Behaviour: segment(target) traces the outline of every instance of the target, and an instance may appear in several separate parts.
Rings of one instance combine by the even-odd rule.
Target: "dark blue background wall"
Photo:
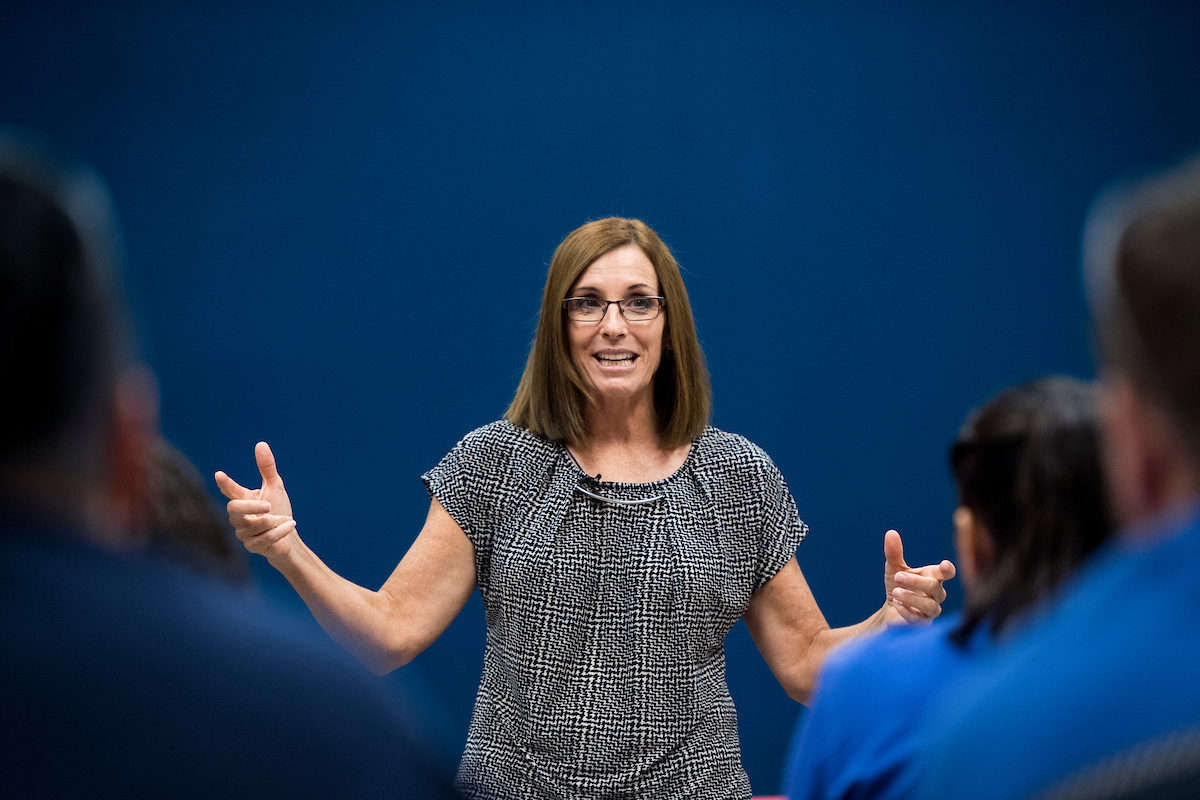
[[[9,1],[0,15],[0,120],[35,128],[96,164],[109,179],[126,226],[130,274],[150,359],[161,381],[164,429],[208,474],[219,467],[251,482],[255,440],[274,445],[306,540],[339,572],[370,587],[383,581],[422,525],[428,501],[418,479],[463,433],[502,414],[520,375],[549,254],[564,234],[593,216],[620,214],[645,218],[675,247],[685,271],[716,386],[715,424],[758,441],[780,465],[813,532],[799,560],[831,624],[853,623],[879,606],[882,532],[898,527],[915,563],[949,556],[953,491],[944,464],[945,447],[967,409],[1004,385],[1050,372],[1092,374],[1077,268],[1078,233],[1089,199],[1109,178],[1200,145],[1200,5],[1193,2],[659,3],[342,3],[85,3]],[[440,716],[449,748],[461,746],[481,662],[484,616],[476,598],[438,642],[394,680]],[[773,792],[797,706],[784,697],[740,626],[729,639],[729,680],[740,713],[746,764],[757,792]],[[274,603],[298,602],[267,569],[259,576]]]

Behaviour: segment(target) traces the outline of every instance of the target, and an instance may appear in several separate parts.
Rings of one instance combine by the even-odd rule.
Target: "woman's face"
[[[633,399],[642,394],[652,395],[653,378],[661,359],[666,308],[653,320],[629,321],[624,318],[616,305],[608,305],[602,320],[597,323],[567,319],[569,343],[574,362],[603,400]],[[569,292],[568,297],[593,297],[603,302],[641,296],[659,296],[659,286],[654,267],[641,249],[635,245],[626,245],[597,259],[582,273]]]

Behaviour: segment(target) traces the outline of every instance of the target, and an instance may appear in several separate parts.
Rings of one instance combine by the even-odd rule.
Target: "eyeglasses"
[[[586,322],[600,322],[607,314],[608,306],[616,304],[622,317],[628,321],[647,321],[655,319],[665,305],[665,298],[658,296],[639,296],[616,300],[602,300],[592,297],[580,297],[566,298],[562,303],[569,319]]]

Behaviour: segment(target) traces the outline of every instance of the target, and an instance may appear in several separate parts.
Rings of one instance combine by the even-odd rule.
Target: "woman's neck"
[[[602,447],[623,445],[642,446],[651,445],[657,448],[659,443],[659,425],[652,398],[647,392],[636,397],[620,398],[600,398],[586,407],[585,416],[590,439],[581,446],[586,450],[595,446]]]
[[[663,449],[657,418],[650,403],[639,408],[635,409],[595,405],[589,408],[587,417],[590,434],[588,439],[569,448],[581,468],[590,475],[602,475],[604,480],[631,483],[648,483],[668,477],[680,467],[690,450],[690,444],[677,448]]]

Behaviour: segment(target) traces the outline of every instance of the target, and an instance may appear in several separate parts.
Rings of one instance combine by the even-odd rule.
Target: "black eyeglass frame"
[[[629,322],[643,322],[655,320],[666,306],[666,298],[662,296],[636,296],[617,300],[603,300],[593,297],[567,297],[562,302],[562,308],[573,321],[588,323],[600,323],[607,315],[608,307],[614,304],[618,305],[618,310],[623,319]],[[573,300],[587,300],[605,304],[602,314],[595,320],[572,318],[567,304]],[[622,304],[640,300],[659,300],[654,316],[638,318],[631,318],[626,315],[624,306]]]

